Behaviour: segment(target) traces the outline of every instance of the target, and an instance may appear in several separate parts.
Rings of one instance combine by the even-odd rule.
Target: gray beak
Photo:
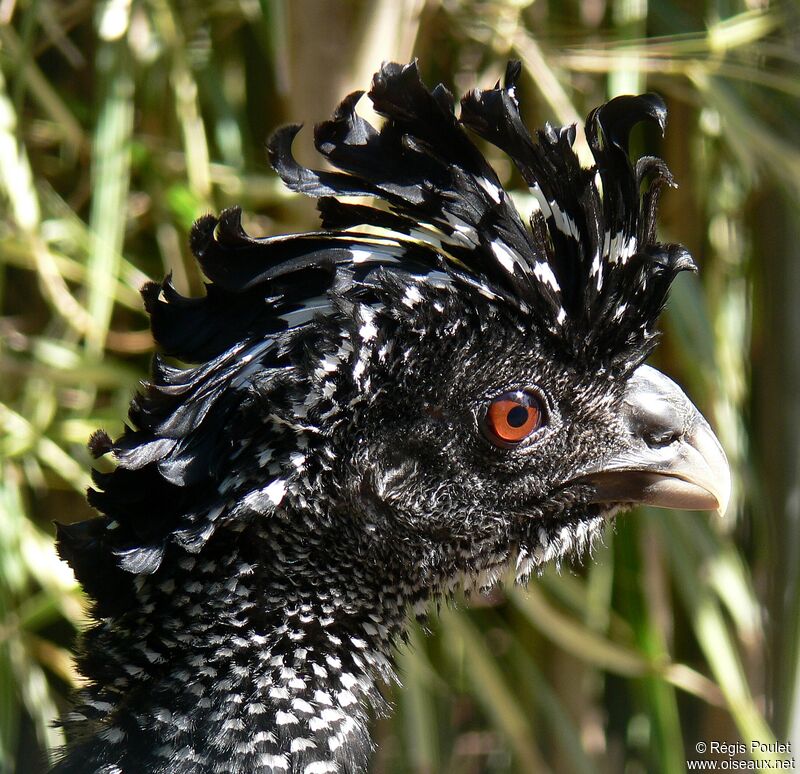
[[[579,476],[578,481],[590,483],[595,487],[594,503],[642,504],[657,507],[693,510],[715,510],[722,516],[727,509],[731,490],[730,470],[722,447],[705,419],[676,384],[660,372],[648,366],[641,366],[634,373],[628,383],[622,406],[622,419],[626,434],[622,450]]]

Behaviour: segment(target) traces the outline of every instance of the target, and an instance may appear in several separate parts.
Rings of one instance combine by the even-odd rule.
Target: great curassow
[[[726,458],[707,423],[674,382],[643,362],[656,344],[656,323],[676,273],[696,268],[685,248],[655,241],[658,192],[673,181],[664,162],[652,156],[629,159],[628,133],[641,120],[665,127],[665,106],[656,94],[617,97],[588,115],[585,132],[595,163],[583,169],[573,148],[576,128],[544,126],[534,141],[520,118],[514,86],[521,68],[511,62],[503,86],[466,95],[458,118],[446,88],[426,89],[415,65],[384,64],[368,95],[386,123],[378,131],[354,112],[361,93],[349,95],[314,135],[316,148],[337,171],[315,171],[297,164],[290,151],[298,126],[280,129],[269,144],[271,163],[289,188],[317,198],[323,230],[256,240],[242,230],[238,208],[198,220],[190,244],[209,282],[203,298],[184,298],[168,280],[143,289],[155,339],[172,363],[156,356],[152,378],[131,403],[130,425],[116,442],[100,431],[89,442],[94,454],[112,453],[118,464],[112,473],[97,473],[89,499],[104,517],[58,529],[59,549],[92,600],[94,625],[82,637],[79,665],[88,682],[65,721],[71,742],[57,774],[354,773],[369,767],[369,712],[383,710],[378,683],[392,679],[392,647],[403,635],[407,613],[423,616],[430,599],[451,593],[459,584],[484,588],[511,566],[523,582],[545,562],[585,551],[610,517],[629,504],[725,510],[730,484]],[[537,202],[527,225],[466,129],[507,153]]]

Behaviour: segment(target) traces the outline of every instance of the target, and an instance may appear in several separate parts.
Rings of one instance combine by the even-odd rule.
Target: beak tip
[[[732,482],[730,466],[726,455],[718,439],[706,422],[698,415],[698,425],[694,440],[696,447],[702,454],[704,463],[707,467],[707,485],[710,492],[718,502],[715,511],[718,516],[724,517],[729,509],[732,491]]]
[[[719,517],[724,518],[728,511],[730,505],[732,485],[730,471],[726,459],[726,464],[723,477],[721,481],[721,485],[715,494],[719,504],[716,513]]]

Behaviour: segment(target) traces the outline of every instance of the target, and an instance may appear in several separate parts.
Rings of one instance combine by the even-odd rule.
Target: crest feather
[[[298,127],[280,131],[269,145],[272,164],[290,188],[319,198],[324,227],[332,229],[382,228],[396,236],[402,245],[420,241],[437,251],[444,264],[477,277],[497,294],[520,302],[534,314],[536,327],[554,333],[576,356],[612,365],[642,361],[651,347],[656,323],[676,273],[696,267],[682,246],[657,243],[655,227],[659,190],[674,182],[663,160],[648,156],[632,161],[629,154],[629,135],[636,124],[650,122],[664,132],[667,108],[659,95],[621,96],[590,112],[584,129],[595,163],[583,168],[574,149],[576,128],[545,125],[533,138],[521,118],[516,91],[521,63],[509,62],[503,86],[470,92],[461,102],[460,120],[454,115],[452,96],[441,86],[429,91],[422,82],[416,65],[385,64],[375,76],[368,96],[386,121],[379,131],[354,112],[361,92],[346,97],[330,120],[315,127],[315,147],[339,172],[314,171],[300,166],[291,155],[291,141]],[[540,205],[527,228],[495,173],[462,126],[508,153]],[[339,195],[377,199],[379,204],[356,205],[336,201]]]

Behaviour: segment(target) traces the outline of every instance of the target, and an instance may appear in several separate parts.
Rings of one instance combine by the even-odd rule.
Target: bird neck
[[[390,655],[394,641],[402,635],[407,604],[424,596],[395,579],[389,567],[358,556],[358,550],[340,532],[318,530],[287,534],[289,523],[277,518],[214,538],[198,556],[182,553],[169,568],[163,567],[155,576],[138,576],[137,605],[120,618],[102,622],[86,639],[87,659],[93,662],[92,675],[103,674],[102,684],[88,688],[76,712],[95,721],[94,757],[118,762],[123,772],[167,765],[170,772],[192,771],[225,760],[226,770],[310,772],[365,771],[371,747],[367,727],[369,712],[383,709],[377,683],[393,679]]]

